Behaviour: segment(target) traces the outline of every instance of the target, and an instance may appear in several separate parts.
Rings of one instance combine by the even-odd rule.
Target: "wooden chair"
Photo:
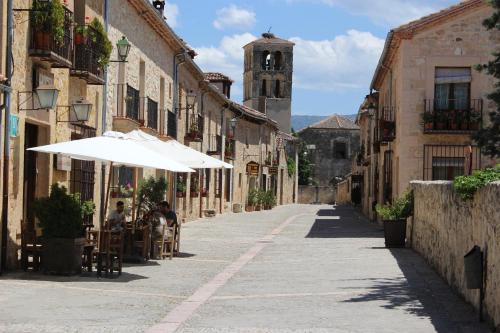
[[[101,232],[99,249],[97,263],[97,275],[101,276],[104,270],[106,278],[110,274],[112,275],[114,271],[117,271],[120,276],[122,272],[123,252],[123,231],[114,231],[106,230]]]
[[[35,230],[29,230],[21,220],[21,266],[24,271],[32,270],[33,271],[39,271],[41,265],[41,261],[42,245],[37,241],[36,232]]]
[[[163,225],[162,235],[160,239],[155,241],[155,249],[159,255],[162,260],[168,257],[172,260],[173,256],[175,237],[175,227],[169,227],[167,224]]]
[[[84,247],[84,251],[82,257],[82,266],[86,268],[88,272],[92,272],[92,267],[94,262],[96,262],[97,256],[99,252],[99,231],[94,231],[86,230],[86,243]]]
[[[141,238],[138,240],[134,240],[133,246],[135,252],[140,254],[143,259],[149,260],[150,256],[151,236],[151,229],[149,225],[146,225],[139,229],[142,233]]]
[[[178,221],[178,223],[174,225],[174,247],[173,247],[175,255],[178,256],[180,252],[180,237],[181,227],[182,221]]]

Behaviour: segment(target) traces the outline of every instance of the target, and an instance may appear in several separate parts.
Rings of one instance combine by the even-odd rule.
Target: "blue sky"
[[[369,84],[380,55],[386,34],[392,28],[458,2],[451,0],[262,0],[245,1],[241,0],[167,0],[165,11],[167,21],[184,40],[199,53],[196,61],[204,71],[221,71],[235,80],[232,99],[241,102],[243,59],[242,46],[256,38],[269,29],[279,37],[292,40],[296,43],[294,60],[293,115],[355,114],[362,99],[368,92]]]

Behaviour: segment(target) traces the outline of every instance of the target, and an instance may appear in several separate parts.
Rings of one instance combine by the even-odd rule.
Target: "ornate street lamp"
[[[367,110],[369,116],[372,117],[375,115],[377,109],[376,105],[372,102],[371,101],[367,108],[366,110]]]
[[[192,91],[190,91],[187,95],[187,109],[193,109],[196,101],[197,95]]]
[[[128,57],[131,46],[131,45],[125,36],[122,36],[122,37],[116,44],[117,49],[118,53],[119,62],[126,62],[127,57]]]
[[[60,90],[56,89],[53,85],[41,85],[36,88],[34,92],[37,97],[39,104],[39,109],[53,109],[56,107],[59,91]]]
[[[230,121],[230,125],[233,131],[234,132],[236,128],[238,120],[236,119],[238,118],[232,118]]]

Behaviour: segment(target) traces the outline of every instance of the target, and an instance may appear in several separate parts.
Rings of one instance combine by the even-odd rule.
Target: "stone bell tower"
[[[244,62],[244,104],[249,107],[258,110],[277,122],[281,131],[288,133],[291,131],[291,109],[292,87],[293,63],[293,51],[294,43],[277,37],[271,33],[264,33],[261,38],[248,44],[244,48],[245,55]]]

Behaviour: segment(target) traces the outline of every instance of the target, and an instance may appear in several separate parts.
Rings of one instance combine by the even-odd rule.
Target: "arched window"
[[[262,80],[261,92],[261,96],[267,96],[267,80],[265,79]]]
[[[282,53],[280,51],[276,51],[274,55],[274,70],[280,70],[282,69],[283,57]]]
[[[280,98],[282,97],[281,94],[281,82],[280,80],[276,80],[275,83],[274,97],[276,98]]]
[[[271,68],[271,55],[269,51],[264,51],[262,57],[262,69],[266,70],[270,70]]]

